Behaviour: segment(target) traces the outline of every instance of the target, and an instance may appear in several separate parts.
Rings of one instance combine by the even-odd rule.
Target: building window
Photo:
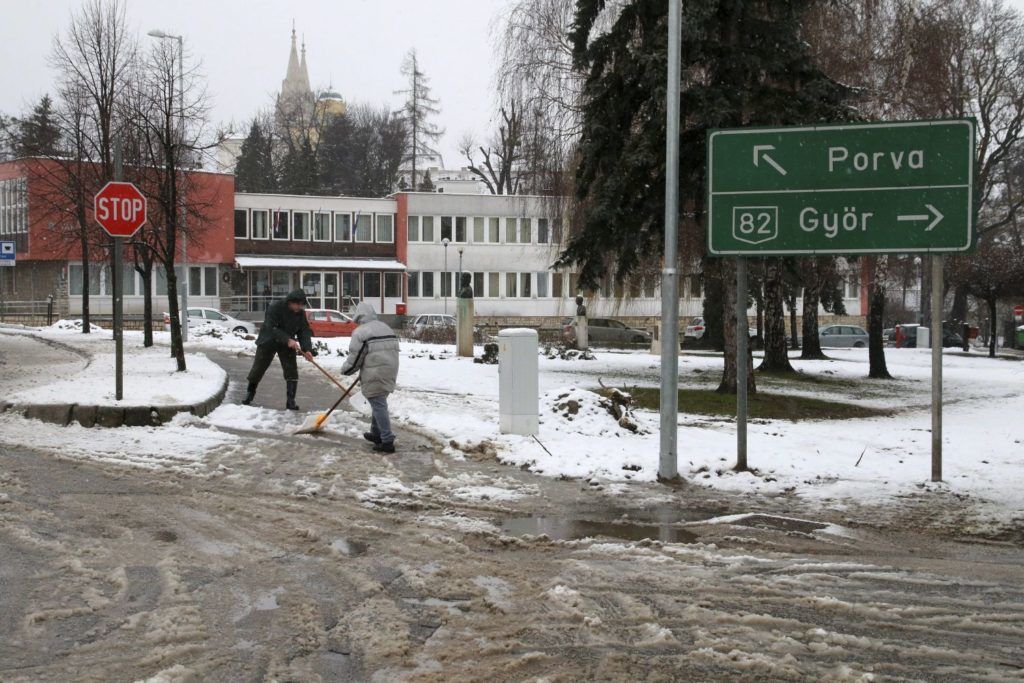
[[[474,296],[485,297],[485,284],[484,273],[480,272],[474,272],[472,280],[472,285],[474,292]]]
[[[325,242],[331,241],[332,237],[331,214],[327,212],[318,212],[314,214],[314,226],[313,237],[314,241]]]
[[[537,222],[537,240],[538,244],[545,244],[549,243],[548,219],[540,218]]]
[[[189,271],[189,294],[195,296],[201,296],[214,297],[218,295],[217,266],[190,266]]]
[[[482,217],[475,217],[473,224],[473,243],[484,243],[486,240],[486,219]]]
[[[562,222],[561,218],[556,218],[552,220],[551,242],[555,244],[560,244],[562,240]]]
[[[403,294],[402,289],[402,273],[389,272],[384,274],[384,296],[387,298],[402,298]]]
[[[421,242],[432,243],[435,241],[434,232],[434,216],[421,216]]]
[[[859,274],[855,271],[848,271],[846,279],[846,291],[845,296],[852,299],[860,297]]]
[[[409,242],[416,242],[420,241],[420,216],[408,216],[407,221],[407,238]]]
[[[556,272],[552,274],[552,296],[556,298],[561,298],[564,296],[563,281],[563,277],[562,273]]]
[[[431,271],[421,273],[421,297],[426,298],[433,298],[435,295],[435,273]]]
[[[358,272],[342,272],[342,295],[344,299],[357,301],[361,299],[360,282],[360,276]]]
[[[285,240],[289,239],[289,216],[287,211],[272,211],[272,238],[276,240]]]
[[[373,241],[372,214],[357,214],[355,220],[355,242],[361,242],[368,243]],[[379,283],[378,288],[379,291]]]
[[[549,295],[548,289],[549,279],[549,273],[545,271],[536,273],[536,293],[538,298],[547,298]]]
[[[525,244],[531,243],[532,239],[532,219],[528,218],[520,218],[519,223],[519,242]]]
[[[262,209],[253,209],[251,218],[252,224],[252,231],[249,233],[251,238],[255,240],[264,240],[270,237],[270,223],[268,219],[266,210]]]
[[[293,240],[302,241],[308,241],[310,238],[310,216],[309,212],[303,211],[297,211],[292,213],[292,234]]]
[[[453,237],[452,230],[453,222],[453,218],[449,216],[441,217],[441,232],[440,236],[442,241],[445,239],[452,241]]]
[[[419,298],[419,272],[407,272],[408,282],[408,294],[409,298]]]
[[[376,242],[381,243],[390,243],[394,242],[394,216],[391,214],[378,214],[376,217]]]
[[[381,294],[381,272],[363,272],[363,300],[370,299],[379,298]]]
[[[465,243],[467,240],[467,219],[463,216],[455,217],[455,242]]]
[[[701,277],[699,274],[694,274],[689,276],[689,294],[690,298],[701,298],[702,294]]]
[[[519,295],[522,298],[529,298],[532,296],[531,287],[532,273],[520,273],[520,283],[521,285]]]
[[[248,212],[244,209],[234,209],[234,237],[238,239],[248,239]]]
[[[506,273],[506,280],[505,297],[514,298],[517,296],[518,273]]]
[[[500,219],[497,217],[488,218],[488,242],[496,244],[500,243]]]
[[[490,298],[500,298],[500,273],[493,272],[488,274],[488,291],[487,296]]]
[[[441,272],[441,297],[449,297],[453,295],[452,283],[455,273],[449,271]]]
[[[27,178],[17,178],[0,181],[0,235],[10,235],[27,233],[27,214],[28,210],[27,197]]]
[[[505,243],[510,244],[515,244],[518,240],[518,219],[511,217],[507,217],[505,220]]]
[[[352,242],[352,225],[351,214],[347,213],[335,213],[335,242]]]

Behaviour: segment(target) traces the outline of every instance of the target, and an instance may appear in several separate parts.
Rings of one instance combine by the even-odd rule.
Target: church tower
[[[284,101],[295,101],[310,100],[314,97],[310,87],[306,59],[306,48],[303,40],[301,62],[297,50],[297,38],[294,26],[291,37],[291,46],[286,75],[282,82],[280,95],[280,99]]]

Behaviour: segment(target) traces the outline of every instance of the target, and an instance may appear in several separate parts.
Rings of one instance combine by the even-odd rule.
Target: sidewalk
[[[86,427],[148,426],[166,423],[180,412],[204,416],[220,404],[227,388],[227,373],[202,354],[187,354],[188,372],[179,373],[165,346],[144,348],[127,343],[124,350],[124,395],[121,401],[115,399],[115,358],[110,330],[98,330],[90,335],[50,328],[36,330],[3,326],[0,331],[0,411],[13,410],[27,417],[64,425],[74,422]]]

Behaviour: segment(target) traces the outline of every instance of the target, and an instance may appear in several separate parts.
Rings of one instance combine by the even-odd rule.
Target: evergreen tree
[[[282,161],[280,179],[280,191],[291,194],[312,194],[318,192],[319,186],[317,156],[310,139],[306,137],[297,144],[287,150]]]
[[[61,135],[60,128],[52,103],[51,97],[44,95],[32,110],[28,116],[19,120],[17,127],[16,154],[23,157],[34,156],[43,156],[50,157],[58,155]]]
[[[421,182],[417,188],[417,191],[422,192],[433,192],[437,189],[431,179],[429,169],[425,173]]]
[[[581,280],[588,285],[604,278],[607,261],[612,258],[616,277],[623,278],[661,253],[663,241],[667,48],[667,4],[662,0],[627,0],[606,32],[599,29],[608,0],[578,0],[572,40],[576,67],[587,73],[583,96],[582,129],[576,174],[582,216],[558,265],[579,267]],[[800,17],[816,0],[694,0],[683,3],[681,48],[680,195],[681,245],[694,245],[702,256],[707,132],[709,128],[810,123],[850,119],[852,114],[843,104],[848,91],[821,73],[812,62],[809,46],[801,38]],[[728,276],[732,269],[724,268],[723,285],[730,288],[724,301],[734,300],[735,285]],[[730,330],[726,320],[727,367]]]
[[[258,120],[254,119],[251,125],[249,134],[243,142],[235,171],[236,179],[236,189],[240,192],[274,192],[278,190],[277,175],[275,169],[273,147],[273,141]]]

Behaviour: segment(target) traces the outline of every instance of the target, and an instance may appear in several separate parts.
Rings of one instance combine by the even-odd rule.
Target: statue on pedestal
[[[474,295],[472,285],[472,278],[471,274],[467,272],[463,272],[461,275],[461,279],[460,288],[458,292],[458,298],[473,299]]]
[[[575,300],[577,305],[576,315],[586,317],[587,314],[586,307],[584,304],[584,298],[581,296],[577,296]]]

